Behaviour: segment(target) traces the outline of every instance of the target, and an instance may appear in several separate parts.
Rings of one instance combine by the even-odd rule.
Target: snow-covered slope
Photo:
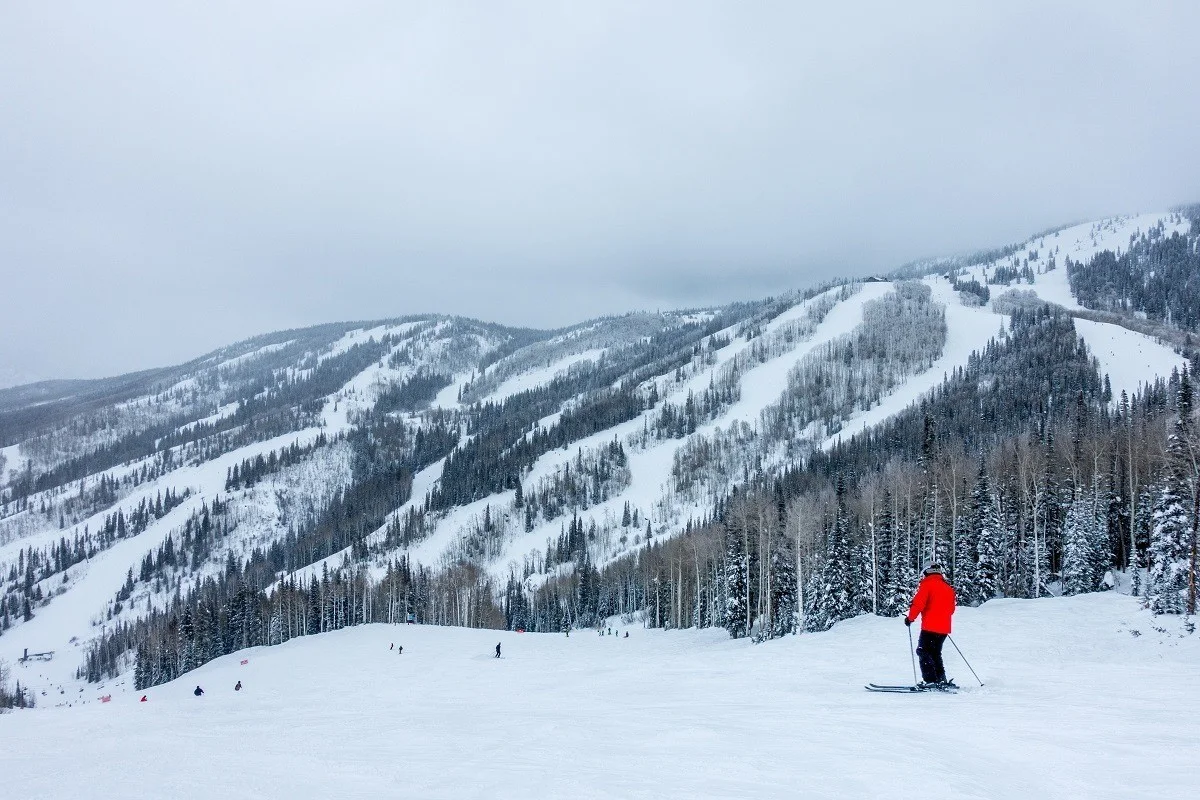
[[[1131,238],[1161,225],[1164,236],[1185,232],[1191,227],[1188,220],[1173,211],[1116,217],[1071,226],[1050,234],[1033,238],[1017,247],[1015,255],[1001,257],[962,271],[962,277],[986,283],[998,268],[1029,265],[1033,273],[1033,283],[1013,281],[1013,289],[1033,292],[1042,300],[1076,312],[1086,311],[1072,294],[1065,264],[1066,257],[1077,262],[1086,262],[1105,250],[1117,253],[1128,248]],[[1123,389],[1131,394],[1140,386],[1158,377],[1166,377],[1183,364],[1184,359],[1169,346],[1151,337],[1109,322],[1077,319],[1076,324],[1080,334],[1100,363],[1102,372],[1109,375],[1115,399]],[[1008,290],[1002,286],[991,286],[991,307]]]
[[[269,571],[262,586],[315,577],[354,558],[377,580],[401,556],[429,568],[470,561],[500,584],[511,574],[530,574],[530,586],[546,576],[542,556],[574,517],[589,529],[589,557],[599,565],[636,551],[648,540],[677,535],[753,472],[771,473],[879,424],[923,398],[1006,327],[1002,286],[992,286],[988,305],[973,304],[941,274],[921,278],[932,314],[944,316],[944,338],[928,335],[929,359],[896,374],[874,395],[804,418],[793,408],[801,369],[846,366],[855,356],[835,348],[867,329],[872,307],[913,287],[894,281],[871,281],[718,309],[598,319],[558,332],[531,332],[440,316],[286,331],[234,345],[180,367],[107,381],[0,392],[0,492],[0,591],[38,593],[27,622],[18,604],[8,608],[11,627],[0,636],[0,658],[12,662],[26,649],[57,651],[42,688],[71,686],[83,652],[97,632],[167,606],[181,592],[314,523],[327,503],[368,474],[363,455],[389,435],[438,432],[449,443],[411,464],[411,495],[399,494],[360,534]],[[1152,214],[1083,224],[1030,240],[1008,255],[958,271],[958,277],[986,282],[1002,268],[1029,264],[1033,280],[1008,286],[1082,314],[1070,291],[1063,259],[1084,260],[1160,223],[1170,232],[1185,225],[1175,214]],[[445,487],[447,464],[509,415],[532,414],[497,451],[551,430],[573,412],[613,393],[628,395],[633,409],[615,422],[578,427],[515,468],[507,483],[486,482],[502,458],[481,459],[481,491],[470,485],[454,503],[433,509],[429,498]],[[1079,317],[1075,327],[1111,381],[1115,396],[1169,374],[1185,360],[1168,345],[1111,321]],[[146,558],[219,499],[233,507],[231,527],[211,554],[167,585],[140,580],[123,602],[115,598]],[[64,540],[99,530],[166,492],[183,497],[181,504],[70,564],[28,581],[24,570],[31,550],[47,563]],[[527,518],[516,504],[515,480],[530,496],[616,448],[621,464],[589,487],[586,502],[571,501]],[[230,480],[232,470],[298,448],[301,463],[270,471],[248,486]],[[721,455],[683,483],[679,465],[707,446]],[[389,528],[421,514],[405,547],[387,545]],[[675,430],[671,425],[708,395],[712,405]],[[637,523],[622,524],[628,509]]]
[[[790,637],[757,647],[715,631],[656,631],[616,624],[616,636],[532,634],[414,626],[365,626],[229,655],[143,694],[117,682],[66,695],[77,706],[0,716],[0,765],[6,796],[50,798],[105,797],[214,797],[627,798],[631,797],[844,798],[1075,798],[1186,797],[1200,771],[1200,699],[1191,686],[1200,664],[1200,641],[1142,611],[1125,595],[1102,594],[1035,601],[993,601],[955,616],[956,639],[986,684],[981,688],[949,646],[947,668],[963,688],[958,694],[881,695],[864,692],[863,683],[911,681],[907,639],[898,620],[863,616],[823,633]],[[32,666],[17,672],[24,682],[41,667]],[[499,640],[504,658],[491,657]]]

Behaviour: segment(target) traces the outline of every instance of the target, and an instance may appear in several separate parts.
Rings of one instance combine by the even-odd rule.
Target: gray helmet
[[[940,575],[944,574],[944,570],[941,564],[935,562],[926,566],[923,571],[923,575],[939,574]]]

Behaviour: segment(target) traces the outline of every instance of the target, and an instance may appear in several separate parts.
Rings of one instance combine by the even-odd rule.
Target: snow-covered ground
[[[91,687],[72,698],[38,697],[43,704],[73,699],[72,708],[46,708],[0,716],[0,767],[6,797],[75,798],[349,797],[486,798],[1114,798],[1191,796],[1200,766],[1200,697],[1192,686],[1200,665],[1200,634],[1183,634],[1178,620],[1153,619],[1126,595],[1106,594],[1033,601],[996,601],[956,614],[956,639],[987,685],[981,689],[948,645],[947,669],[964,688],[959,694],[881,695],[864,692],[862,683],[911,681],[907,636],[899,620],[860,616],[827,633],[802,635],[758,646],[728,639],[722,630],[654,632],[633,625],[628,639],[576,630],[570,637],[413,626],[367,626],[233,654],[144,694],[122,685]],[[36,680],[37,665],[15,669],[17,678]],[[504,658],[491,657],[499,640]]]
[[[494,403],[499,403],[523,391],[531,390],[550,383],[557,376],[568,372],[572,366],[586,362],[598,361],[605,353],[605,349],[592,349],[565,357],[542,368],[519,373],[506,380],[494,391],[488,395],[487,400]]]
[[[1174,370],[1182,368],[1186,359],[1168,347],[1145,335],[1125,328],[1118,325],[1075,318],[1075,327],[1099,362],[1101,374],[1109,375],[1115,402],[1119,400],[1120,392],[1125,389],[1131,397],[1142,385],[1152,383],[1155,377],[1168,377]]]

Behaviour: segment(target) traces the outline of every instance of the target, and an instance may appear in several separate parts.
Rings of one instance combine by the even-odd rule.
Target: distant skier
[[[922,579],[905,619],[906,626],[911,626],[917,616],[921,616],[921,630],[916,651],[922,672],[923,684],[932,686],[943,687],[952,683],[947,679],[942,657],[942,648],[945,640],[951,632],[951,618],[955,610],[956,596],[953,587],[944,579],[942,565],[935,563],[925,568]]]
[[[627,630],[625,633],[624,631],[624,637],[622,638],[629,638],[629,633]]]
[[[240,680],[235,684],[234,690],[240,692],[242,688],[242,684]]]
[[[193,693],[195,697],[199,697],[204,694],[204,690],[198,685],[197,685]]]
[[[495,650],[495,658],[501,658],[501,643],[497,643]]]
[[[402,654],[403,650],[403,647],[401,646],[400,645],[397,649],[398,654]]]
[[[145,695],[143,695],[140,699],[139,703],[140,702],[147,702],[148,700],[147,696]]]

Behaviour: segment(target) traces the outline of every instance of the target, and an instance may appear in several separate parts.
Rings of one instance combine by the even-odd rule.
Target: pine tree
[[[732,638],[740,638],[749,634],[749,608],[746,600],[747,590],[748,555],[743,544],[742,532],[726,522],[725,531],[725,583],[726,601],[724,625]]]
[[[1187,605],[1184,594],[1187,590],[1193,543],[1193,498],[1188,486],[1189,446],[1192,397],[1189,377],[1186,368],[1181,377],[1177,400],[1177,418],[1168,440],[1166,465],[1154,506],[1150,556],[1149,592],[1154,613],[1183,613]]]
[[[790,537],[780,536],[775,541],[775,548],[771,555],[770,568],[772,572],[771,585],[771,604],[772,608],[770,637],[775,638],[796,632],[798,612],[797,579],[793,543]]]
[[[977,586],[977,529],[973,514],[962,514],[955,520],[953,535],[955,546],[955,559],[948,579],[955,587],[959,602],[963,604],[973,604],[982,600],[981,594]]]
[[[836,493],[837,506],[833,525],[827,533],[827,541],[825,557],[814,594],[812,614],[808,616],[810,628],[814,630],[826,630],[838,621],[856,616],[861,607],[860,598],[857,594],[858,584],[856,564],[855,551],[850,535],[850,526],[846,504],[846,489],[844,479],[839,476]]]
[[[196,668],[201,664],[196,649],[195,625],[191,607],[186,607],[180,625],[180,644],[182,651],[182,671],[186,672]]]
[[[1186,542],[1189,531],[1188,516],[1185,505],[1186,499],[1178,475],[1169,473],[1164,478],[1153,509],[1153,525],[1150,554],[1149,592],[1152,598],[1151,607],[1156,614],[1170,613],[1177,614],[1184,611],[1184,594],[1187,582],[1187,571]]]
[[[984,465],[981,460],[975,485],[972,491],[969,512],[968,551],[965,555],[967,563],[967,580],[964,585],[968,592],[968,602],[981,603],[1001,594],[1001,567],[1000,548],[1004,533],[991,484]]]
[[[1096,557],[1095,553],[1097,538],[1092,498],[1081,493],[1069,506],[1064,525],[1064,546],[1062,576],[1063,594],[1072,595],[1094,591],[1098,585],[1098,578],[1095,572]]]
[[[154,684],[150,683],[151,677],[150,657],[148,646],[144,643],[137,647],[135,659],[135,672],[134,676],[135,686],[136,690],[143,690]]]
[[[877,613],[882,616],[891,616],[896,613],[893,608],[891,589],[893,579],[892,572],[894,565],[894,551],[896,547],[894,521],[892,514],[892,500],[890,491],[885,488],[881,510],[872,532],[875,549],[875,589],[878,598]]]

